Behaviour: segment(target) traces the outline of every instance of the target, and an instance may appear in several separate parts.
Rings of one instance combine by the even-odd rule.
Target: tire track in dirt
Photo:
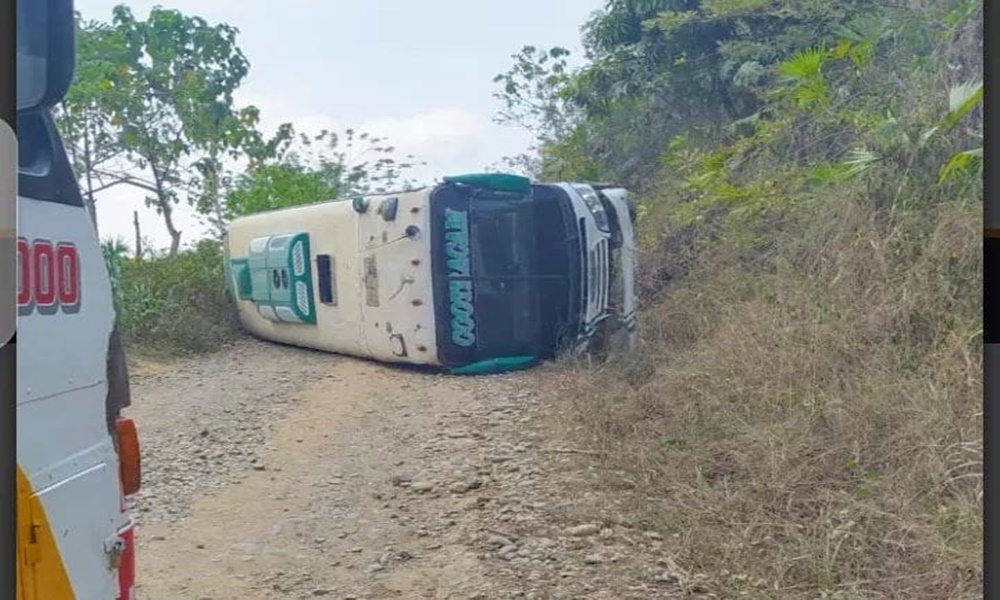
[[[320,595],[352,589],[380,588],[387,594],[411,597],[416,587],[443,589],[475,574],[465,567],[461,576],[452,578],[445,567],[435,582],[434,565],[453,565],[462,558],[426,540],[431,536],[416,527],[427,523],[425,514],[419,519],[391,514],[374,490],[385,486],[387,474],[407,466],[405,446],[414,433],[435,427],[438,415],[469,400],[457,380],[332,356],[329,367],[300,375],[314,381],[299,393],[293,407],[275,429],[258,467],[222,491],[194,499],[190,516],[179,525],[165,522],[147,524],[141,531],[140,571],[141,598],[258,598],[285,597],[302,592]],[[400,558],[422,562],[419,575],[397,575],[378,582],[371,577],[386,552],[396,547]]]
[[[173,447],[175,454],[145,456],[146,467],[154,480],[172,464],[199,464],[195,458],[177,456],[210,451],[219,422],[203,436],[206,420],[227,419],[232,432],[252,433],[251,440],[239,444],[241,461],[226,467],[235,474],[224,480],[196,474],[188,492],[191,502],[167,514],[157,506],[175,499],[168,479],[140,498],[144,519],[139,528],[139,600],[314,598],[655,598],[676,590],[676,576],[664,576],[664,542],[631,530],[618,516],[613,502],[596,493],[580,457],[544,453],[546,405],[543,392],[561,373],[553,367],[502,376],[463,379],[253,342],[199,361],[200,380],[186,362],[171,366],[151,380],[139,375],[133,412],[141,424],[150,418],[147,447]],[[209,380],[214,412],[206,413],[197,398],[170,404],[164,399],[180,390],[205,388]],[[297,370],[284,378],[260,378],[233,389],[228,380],[291,365]],[[248,416],[241,412],[260,398],[284,397],[285,403]],[[236,364],[237,374],[217,368]]]

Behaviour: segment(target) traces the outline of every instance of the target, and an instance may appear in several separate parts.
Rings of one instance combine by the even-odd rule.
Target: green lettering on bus
[[[471,347],[476,342],[472,282],[467,279],[452,279],[449,283],[448,293],[452,342],[463,347]],[[468,278],[471,274],[469,258],[468,235],[468,219],[467,212],[450,209],[445,209],[445,247],[446,263],[449,270],[449,278]]]

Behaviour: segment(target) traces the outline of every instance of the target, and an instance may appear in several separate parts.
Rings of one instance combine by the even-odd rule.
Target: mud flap
[[[106,413],[108,430],[110,435],[115,436],[115,424],[123,409],[131,405],[129,378],[126,358],[124,348],[119,331],[116,324],[112,330],[109,339],[106,369],[107,382]]]

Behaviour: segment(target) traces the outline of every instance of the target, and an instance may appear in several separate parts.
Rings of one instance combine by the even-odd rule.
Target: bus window
[[[489,205],[493,203],[480,202],[472,212],[470,238],[473,244],[472,266],[475,282],[475,299],[476,313],[483,316],[478,322],[479,332],[479,355],[488,358],[498,356],[534,354],[539,342],[539,310],[538,281],[533,278],[535,252],[531,205],[526,203]]]
[[[332,306],[336,306],[337,302],[336,283],[333,256],[326,254],[321,254],[316,257],[320,302]]]

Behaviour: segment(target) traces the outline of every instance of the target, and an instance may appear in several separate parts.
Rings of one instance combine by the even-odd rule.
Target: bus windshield
[[[475,204],[471,212],[470,237],[473,279],[475,287],[475,311],[483,317],[478,320],[479,340],[478,349],[484,357],[508,356],[534,353],[539,340],[539,301],[536,282],[532,278],[535,254],[534,250],[533,205],[529,203],[512,204],[505,202],[480,201]]]
[[[492,192],[468,186],[443,185],[432,193],[431,208],[434,225],[432,237],[432,256],[439,359],[444,366],[453,367],[501,357],[538,357],[541,343],[540,289],[537,277],[533,202],[530,194]]]

